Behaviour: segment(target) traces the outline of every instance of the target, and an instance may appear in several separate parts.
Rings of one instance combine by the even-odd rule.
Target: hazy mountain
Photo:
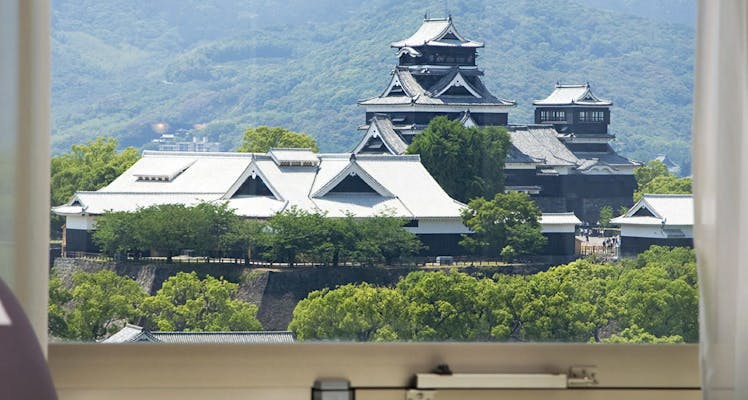
[[[519,106],[510,113],[510,123],[531,123],[532,100],[545,97],[557,82],[590,82],[596,95],[613,100],[612,131],[618,135],[615,145],[622,153],[644,161],[664,152],[688,168],[689,160],[694,39],[693,27],[677,19],[672,23],[663,22],[662,14],[643,11],[646,0],[629,0],[613,7],[596,0],[582,0],[578,2],[489,0],[442,1],[348,0],[289,1],[163,0],[154,2],[123,0],[53,0],[52,42],[53,52],[53,151],[59,152],[98,135],[115,135],[123,145],[144,146],[156,137],[151,124],[165,121],[172,129],[201,130],[199,134],[223,141],[229,150],[237,145],[246,126],[278,125],[315,135],[323,151],[348,150],[361,135],[355,128],[365,120],[355,101],[381,93],[397,60],[388,43],[407,37],[419,27],[425,12],[438,17],[450,11],[461,34],[487,43],[480,53],[479,64],[486,72],[485,83],[498,96],[518,100]],[[656,4],[679,6],[683,15],[696,8],[691,0],[657,0]]]

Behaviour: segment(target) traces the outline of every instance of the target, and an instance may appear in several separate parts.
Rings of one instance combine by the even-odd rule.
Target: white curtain
[[[49,235],[49,157],[50,33],[49,0],[0,0],[0,278],[12,289],[32,324],[42,347],[46,351],[47,333],[47,290]]]
[[[699,10],[694,102],[693,152],[695,207],[695,241],[699,265],[699,281],[701,293],[701,351],[702,383],[705,399],[748,399],[748,109],[748,23],[748,3],[743,0],[699,0]]]

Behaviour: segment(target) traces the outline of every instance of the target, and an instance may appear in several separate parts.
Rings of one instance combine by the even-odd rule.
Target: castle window
[[[579,111],[579,122],[604,122],[604,111]]]
[[[541,122],[554,121],[566,121],[566,115],[565,111],[549,110],[544,110],[540,112],[540,116]]]

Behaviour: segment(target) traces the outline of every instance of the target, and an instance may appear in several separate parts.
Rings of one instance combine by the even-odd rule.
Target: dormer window
[[[179,176],[191,166],[196,161],[193,159],[174,158],[169,160],[161,160],[157,163],[151,162],[147,159],[142,164],[141,168],[133,174],[137,181],[142,182],[171,182]]]
[[[316,154],[310,149],[286,148],[272,148],[268,153],[277,166],[290,167],[290,166],[307,167],[314,167],[319,165],[319,160]]]

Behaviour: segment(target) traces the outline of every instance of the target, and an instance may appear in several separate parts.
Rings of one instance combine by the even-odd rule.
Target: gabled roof
[[[270,191],[275,199],[280,201],[284,200],[277,189],[274,188],[272,184],[258,166],[254,159],[253,159],[239,178],[226,192],[221,198],[225,200],[232,198],[241,187],[247,179],[261,178],[261,180]],[[279,165],[281,164],[274,158],[275,163]],[[315,161],[318,161],[315,156]]]
[[[525,163],[531,160],[534,162],[549,166],[569,166],[573,167],[579,165],[579,160],[557,137],[557,133],[552,127],[540,126],[511,126],[509,130],[512,145],[509,151],[509,157],[508,162]]]
[[[614,169],[625,168],[633,168],[640,164],[618,154],[608,145],[608,151],[602,152],[588,152],[574,151],[573,154],[581,161],[577,168],[579,171],[585,171],[597,166],[607,166]]]
[[[293,343],[295,340],[293,332],[287,331],[239,331],[217,332],[153,331],[150,332],[139,326],[128,323],[125,327],[108,338],[102,341],[102,343],[118,343],[141,342],[180,344],[195,344],[208,343],[231,344],[260,344],[283,343]]]
[[[551,106],[573,105],[594,106],[612,106],[612,101],[597,98],[591,91],[589,83],[582,85],[568,85],[556,84],[554,91],[545,99],[533,101],[533,105],[542,106],[546,105]]]
[[[358,154],[373,138],[379,138],[384,146],[386,151],[390,154],[397,155],[405,154],[408,146],[402,138],[397,132],[389,117],[385,115],[376,115],[371,119],[366,133],[352,153]]]
[[[539,223],[544,226],[555,225],[579,225],[583,222],[572,212],[566,212],[564,213],[543,213],[540,218]]]
[[[347,176],[356,176],[360,178],[370,187],[382,197],[394,197],[394,195],[384,187],[375,179],[372,177],[353,159],[349,164],[328,181],[322,184],[320,188],[312,193],[309,197],[316,198],[320,198],[326,195],[345,179]]]
[[[54,212],[66,215],[97,215],[109,211],[134,211],[139,207],[164,204],[196,205],[202,202],[226,202],[239,215],[252,218],[266,218],[289,207],[295,206],[310,212],[328,212],[330,216],[343,215],[347,212],[363,217],[390,210],[397,216],[410,219],[425,218],[448,218],[460,220],[461,205],[448,196],[422,165],[418,156],[360,155],[354,157],[349,153],[315,155],[320,164],[313,166],[290,166],[278,165],[271,155],[252,153],[206,153],[144,152],[143,157],[111,184],[95,192],[78,192],[68,205],[53,208]],[[172,181],[138,181],[134,173],[161,162],[168,163],[171,159],[190,160],[190,167]],[[274,196],[249,195],[231,196],[252,173],[260,177]],[[377,193],[329,192],[352,173],[360,178]]]
[[[387,89],[379,96],[359,101],[359,105],[409,105],[413,104],[424,105],[462,105],[467,106],[479,104],[484,105],[511,107],[515,106],[516,102],[494,96],[484,85],[476,71],[467,71],[456,67],[433,72],[430,76],[442,76],[437,82],[432,84],[427,88],[423,87],[416,76],[406,67],[396,67],[393,73],[393,77]],[[479,96],[451,95],[442,95],[459,76],[460,81],[470,86],[470,90]],[[403,90],[403,95],[393,95],[389,92],[397,82]]]
[[[472,87],[472,84],[460,73],[459,69],[455,69],[449,74],[448,74],[428,90],[433,96],[438,97],[447,92],[450,88],[457,87],[463,87],[476,98],[482,98],[481,93]]]
[[[442,19],[424,19],[423,23],[413,35],[406,39],[396,42],[391,43],[391,47],[398,48],[408,47],[413,48],[424,46],[459,47],[478,48],[484,47],[483,43],[470,40],[459,34],[455,28],[451,17]]]
[[[689,194],[645,194],[639,201],[622,216],[612,219],[610,223],[617,224],[671,226],[692,226],[694,222],[694,217],[693,196]],[[643,213],[638,212],[644,208],[653,216],[639,216]]]

